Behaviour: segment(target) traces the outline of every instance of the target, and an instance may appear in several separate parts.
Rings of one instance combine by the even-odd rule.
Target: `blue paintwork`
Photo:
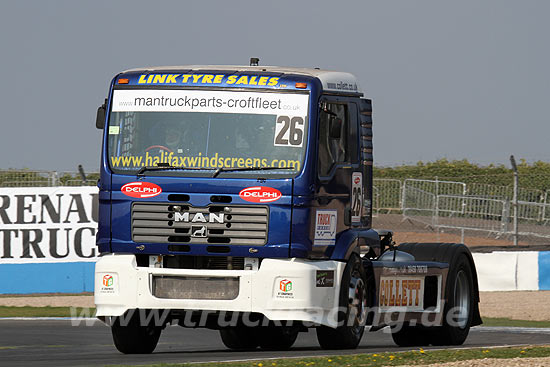
[[[312,229],[312,203],[314,196],[313,188],[317,180],[316,172],[318,141],[318,107],[322,89],[321,83],[317,78],[300,75],[269,73],[215,71],[209,72],[203,71],[199,74],[224,75],[221,83],[189,83],[192,78],[187,79],[188,83],[183,83],[181,78],[176,78],[176,83],[164,84],[139,84],[140,77],[144,80],[148,80],[142,71],[119,74],[112,80],[109,96],[119,78],[129,79],[129,84],[119,86],[123,88],[142,87],[195,87],[257,89],[268,89],[286,91],[310,92],[309,127],[307,134],[305,158],[302,169],[294,178],[280,179],[267,178],[265,182],[259,182],[254,178],[224,178],[223,174],[216,178],[151,176],[146,174],[141,180],[158,184],[163,189],[161,194],[145,201],[167,202],[167,195],[171,193],[183,193],[191,195],[190,203],[194,206],[205,206],[210,203],[209,199],[214,193],[232,196],[232,204],[241,204],[254,205],[239,198],[238,193],[245,188],[258,185],[276,188],[283,194],[282,198],[269,204],[269,228],[267,245],[256,247],[258,253],[250,254],[249,250],[251,246],[230,246],[230,252],[220,256],[295,257],[307,257],[312,248],[313,242],[311,237]],[[168,244],[134,243],[131,239],[130,211],[132,201],[146,199],[136,199],[123,195],[119,190],[124,184],[139,180],[135,175],[112,174],[109,167],[105,148],[102,155],[100,191],[100,219],[97,243],[101,252],[120,252],[160,254],[174,253],[168,251]],[[269,86],[229,84],[231,75],[258,76],[278,77],[277,85]],[[329,246],[325,254],[329,258],[335,248],[343,247],[336,252],[337,258],[346,253],[351,242],[347,239],[349,235],[342,232],[336,246]],[[206,245],[193,245],[187,255],[214,255],[206,251]],[[166,72],[162,74],[193,74],[188,70]],[[307,89],[295,89],[295,82],[307,83]],[[107,145],[107,127],[104,131],[103,145]],[[353,230],[354,238],[363,233]],[[140,245],[144,245],[141,251],[135,248]],[[110,111],[110,98],[106,111]],[[161,74],[158,71],[150,74]],[[347,187],[352,183],[346,182]]]
[[[95,262],[70,262],[68,263],[42,263],[20,264],[3,264],[0,268],[0,279],[5,280],[0,283],[0,294],[18,294],[41,293],[70,293],[93,292],[94,288],[93,282]]]
[[[141,181],[155,183],[163,189],[162,193],[154,198],[142,199],[131,198],[123,194],[120,190],[123,184],[136,181],[136,175],[128,176],[113,174],[112,179],[112,248],[112,252],[136,252],[136,245],[131,239],[131,206],[133,202],[141,201],[146,202],[168,202],[168,195],[175,193],[185,193],[191,196],[189,202],[192,206],[204,207],[210,204],[210,197],[214,194],[232,196],[232,205],[256,205],[239,198],[238,193],[244,188],[258,185],[257,179],[214,178],[145,176]],[[269,229],[268,241],[266,245],[256,247],[259,251],[256,256],[262,253],[263,257],[288,257],[290,240],[288,231],[280,231],[276,228],[290,228],[290,223],[292,184],[292,179],[273,179],[262,185],[278,189],[282,195],[280,199],[270,204]],[[146,246],[138,253],[149,254],[168,254],[168,244],[140,244]],[[250,256],[249,249],[255,246],[242,246],[235,245],[230,246],[231,252],[222,254],[224,256]],[[200,255],[211,255],[206,250],[207,245],[192,245],[192,251],[185,254]]]
[[[111,205],[110,207],[111,200],[111,196],[109,191],[103,190],[100,187],[99,196],[99,203],[98,224],[97,241],[96,243],[99,249],[99,252],[110,252],[110,227]]]
[[[157,71],[153,72],[135,71],[120,74],[112,80],[118,83],[118,79],[128,79],[128,84],[116,84],[123,87],[126,86],[150,87],[155,88],[160,86],[165,87],[200,87],[245,88],[249,90],[258,89],[265,89],[296,90],[303,91],[305,88],[296,88],[295,83],[297,82],[309,84],[305,90],[310,90],[312,83],[316,83],[316,78],[300,75],[295,75],[283,74],[275,72],[233,71],[226,70],[222,71],[218,70],[194,72],[190,70],[180,70],[176,71]],[[221,76],[219,82],[209,79],[210,82],[204,83],[202,75],[211,75],[215,78]],[[267,78],[265,85],[260,85],[260,78]],[[247,79],[248,83],[240,83],[241,78]],[[152,82],[148,82],[149,76],[153,76]],[[155,76],[159,76],[158,82],[154,82]],[[186,78],[185,75],[194,75],[195,77]],[[165,74],[166,76],[161,83],[161,79]],[[174,78],[169,77],[173,75],[178,75]],[[253,80],[252,84],[249,82]]]
[[[539,290],[550,290],[550,254],[549,250],[544,252],[539,252],[538,260],[539,274]]]
[[[379,244],[379,237],[377,232],[371,229],[349,229],[338,234],[336,240],[336,245],[334,251],[330,254],[331,259],[338,260],[346,260],[349,256],[351,249],[356,245],[356,241],[360,238],[365,239],[367,244],[371,245],[371,246]]]

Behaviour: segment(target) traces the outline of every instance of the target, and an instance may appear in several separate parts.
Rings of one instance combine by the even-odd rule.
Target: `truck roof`
[[[179,66],[159,66],[153,67],[137,68],[126,70],[122,73],[134,73],[138,72],[147,73],[156,73],[182,71],[198,72],[203,71],[220,71],[243,72],[272,73],[292,75],[300,75],[319,79],[323,86],[323,90],[342,93],[354,93],[363,94],[362,90],[355,76],[351,73],[327,70],[316,68],[308,68],[269,66],[207,65],[183,65]]]

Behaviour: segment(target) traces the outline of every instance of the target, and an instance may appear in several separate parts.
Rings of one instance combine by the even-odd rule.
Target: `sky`
[[[260,65],[317,67],[354,73],[367,97],[373,100],[374,157],[376,166],[390,166],[442,159],[466,159],[479,164],[508,164],[510,153],[518,159],[550,161],[549,138],[550,70],[550,2],[544,0],[378,1],[280,0],[276,1],[212,0],[190,1],[144,1],[138,0],[50,1],[2,0],[0,14],[0,103],[2,132],[0,136],[0,168],[75,171],[80,163],[87,172],[98,171],[101,151],[101,131],[95,128],[96,109],[106,97],[110,80],[120,71],[134,67],[196,64],[247,65],[250,57],[260,57]]]

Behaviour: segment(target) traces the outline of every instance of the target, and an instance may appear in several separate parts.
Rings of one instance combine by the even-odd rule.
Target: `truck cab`
[[[153,352],[164,325],[175,322],[183,326],[217,328],[228,348],[290,348],[299,332],[315,326],[320,344],[325,348],[352,348],[358,345],[366,325],[401,327],[395,334],[398,342],[417,329],[410,325],[411,318],[429,314],[435,319],[446,311],[446,280],[453,271],[455,252],[462,262],[462,291],[469,294],[462,308],[461,336],[479,319],[477,308],[477,282],[471,256],[464,246],[452,246],[452,255],[425,257],[423,250],[409,244],[410,252],[396,250],[389,231],[372,230],[372,108],[352,74],[341,72],[287,67],[191,65],[127,70],[113,77],[106,103],[99,108],[96,126],[104,131],[99,190],[99,228],[96,241],[102,256],[95,268],[95,297],[97,316],[111,324],[116,347],[123,353]],[[401,320],[387,319],[394,311],[405,315]],[[439,332],[447,327],[444,320],[434,321]]]

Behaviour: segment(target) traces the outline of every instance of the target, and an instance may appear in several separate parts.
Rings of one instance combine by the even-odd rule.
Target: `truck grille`
[[[153,295],[158,298],[171,299],[195,299],[218,300],[232,300],[238,297],[239,291],[239,277],[188,277],[166,276],[153,276]]]
[[[267,242],[268,208],[261,206],[213,205],[206,207],[194,207],[188,204],[160,203],[139,203],[132,204],[132,238],[134,242],[143,243],[167,243],[241,245],[263,245]]]

